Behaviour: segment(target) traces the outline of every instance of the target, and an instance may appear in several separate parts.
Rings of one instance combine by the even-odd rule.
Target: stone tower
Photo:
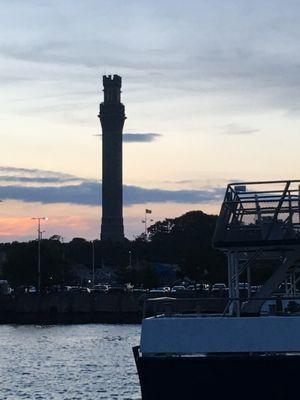
[[[114,242],[122,241],[124,237],[123,218],[123,210],[122,153],[122,134],[125,118],[125,108],[121,101],[121,77],[117,75],[103,76],[104,96],[104,101],[100,105],[100,111],[99,116],[102,128],[102,211],[101,240],[110,240]]]

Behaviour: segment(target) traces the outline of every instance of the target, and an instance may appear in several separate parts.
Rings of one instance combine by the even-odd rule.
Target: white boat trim
[[[278,316],[244,317],[239,318],[235,317],[210,316],[188,317],[167,317],[162,316],[144,319],[142,323],[141,344],[140,343],[142,355],[153,354],[175,354],[180,355],[208,353],[245,352],[300,352],[300,317],[296,316]]]

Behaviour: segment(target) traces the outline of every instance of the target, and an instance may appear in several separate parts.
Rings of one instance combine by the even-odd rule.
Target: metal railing
[[[270,242],[285,242],[298,240],[300,244],[300,188],[300,180],[289,180],[287,181],[272,181],[237,183],[232,183],[228,185],[222,205],[213,241],[215,247],[222,248],[227,245],[249,245],[262,243],[267,246]]]
[[[258,301],[263,303],[261,310],[263,310],[264,305],[270,306],[263,312],[267,314],[273,314],[288,315],[292,313],[300,313],[300,295],[274,295],[269,297],[259,298],[246,297],[244,298],[239,297],[233,298],[224,297],[202,298],[177,298],[167,297],[146,299],[143,305],[143,318],[151,316],[159,316],[163,315],[167,317],[175,316],[185,316],[213,314],[222,316],[226,316],[230,315],[239,317],[248,314],[243,314],[242,305],[248,302],[254,302]],[[273,304],[268,304],[268,302],[273,302]]]

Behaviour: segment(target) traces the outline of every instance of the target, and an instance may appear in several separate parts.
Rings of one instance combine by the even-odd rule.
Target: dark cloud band
[[[18,200],[26,202],[40,202],[45,204],[58,203],[66,203],[82,205],[96,206],[101,204],[101,184],[96,182],[91,181],[89,182],[84,182],[78,185],[69,185],[57,187],[51,186],[45,186],[35,187],[16,185],[0,186],[0,198],[3,200]],[[155,203],[162,202],[185,203],[194,204],[204,202],[213,202],[220,201],[223,195],[223,189],[203,190],[177,190],[151,189],[147,189],[135,186],[124,186],[124,203],[127,205],[141,204],[151,202]]]
[[[77,177],[73,175],[52,171],[10,167],[0,167],[0,182],[5,182],[5,184],[0,186],[0,199],[5,200],[18,200],[26,202],[39,202],[44,204],[65,203],[81,205],[96,206],[101,204],[101,183],[94,180]],[[223,189],[216,188],[211,190],[168,190],[156,188],[150,189],[128,185],[124,185],[124,201],[125,205],[143,204],[150,202],[155,203],[162,202],[185,203],[194,204],[204,202],[213,202],[220,201],[223,195]]]

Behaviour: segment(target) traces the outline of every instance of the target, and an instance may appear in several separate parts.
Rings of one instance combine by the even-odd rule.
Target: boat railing
[[[215,247],[221,249],[251,247],[263,246],[266,247],[275,245],[280,246],[300,244],[299,228],[300,224],[300,180],[288,180],[286,181],[274,181],[235,183],[229,184],[224,197],[214,236],[213,243]]]
[[[243,304],[250,302],[262,302],[262,306],[259,313],[261,315],[287,315],[299,313],[300,316],[300,295],[284,294],[261,298],[257,298],[225,297],[196,298],[198,297],[188,298],[160,297],[161,298],[150,298],[146,300],[143,305],[143,318],[154,316],[162,315],[170,317],[176,315],[194,315],[217,314],[223,316],[247,316],[242,312],[241,312]]]

